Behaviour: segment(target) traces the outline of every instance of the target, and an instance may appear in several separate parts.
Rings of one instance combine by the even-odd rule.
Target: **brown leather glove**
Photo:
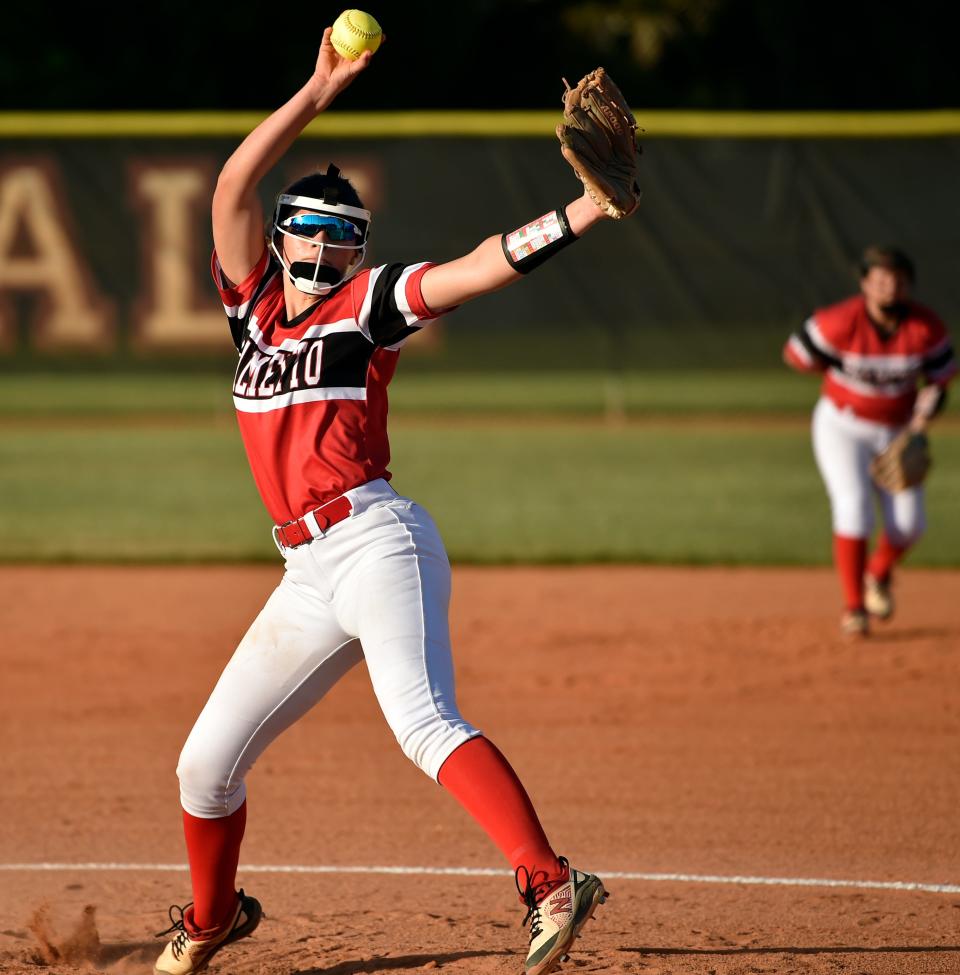
[[[566,89],[564,99],[564,121],[556,127],[562,153],[586,188],[593,202],[610,217],[619,218],[630,214],[636,209],[641,195],[638,180],[638,161],[641,150],[636,141],[636,121],[622,93],[601,67],[588,74],[572,89],[564,78]]]
[[[932,464],[927,436],[923,433],[912,432],[908,429],[898,434],[885,450],[876,456],[871,462],[870,469],[871,476],[875,484],[882,489],[891,493],[896,493],[923,482]]]

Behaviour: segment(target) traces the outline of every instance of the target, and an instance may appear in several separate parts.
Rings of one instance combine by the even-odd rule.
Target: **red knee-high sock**
[[[834,534],[833,539],[834,561],[840,578],[846,609],[851,610],[863,610],[863,578],[866,560],[866,539],[846,537]]]
[[[445,761],[439,773],[439,781],[461,804],[486,832],[515,869],[524,867],[533,885],[550,887],[566,879],[567,870],[558,860],[547,839],[531,802],[517,775],[501,752],[484,737],[475,737],[457,748]]]
[[[199,931],[214,929],[223,925],[230,916],[237,903],[235,884],[240,848],[246,824],[246,801],[234,813],[226,817],[214,819],[197,818],[183,810],[183,822],[193,889],[192,926]]]
[[[884,532],[878,540],[876,548],[869,561],[867,571],[872,577],[886,584],[894,566],[908,550],[909,546],[898,547],[892,544]]]

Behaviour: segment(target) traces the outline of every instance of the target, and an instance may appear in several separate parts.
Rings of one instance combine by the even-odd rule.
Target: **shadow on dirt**
[[[869,640],[874,643],[907,643],[928,640],[944,641],[955,639],[959,633],[955,629],[943,627],[916,627],[905,629],[897,629],[885,631],[879,628],[872,628]]]
[[[439,967],[446,963],[463,959],[499,956],[513,956],[514,952],[503,950],[499,951],[468,951],[429,955],[425,954],[390,957],[377,957],[356,961],[343,962],[328,968],[311,968],[292,971],[290,975],[359,975],[390,970],[418,969],[428,966]]]
[[[620,948],[620,952],[659,956],[689,955],[694,956],[726,956],[784,954],[816,955],[823,954],[895,953],[960,952],[960,945],[937,945],[933,946],[791,946],[776,947],[772,946],[711,948],[648,947]]]

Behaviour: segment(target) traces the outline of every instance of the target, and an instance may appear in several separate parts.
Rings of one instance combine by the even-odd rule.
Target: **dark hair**
[[[902,271],[911,282],[915,282],[915,266],[912,260],[904,251],[892,246],[870,245],[864,251],[860,259],[859,268],[861,278],[866,276],[872,267],[880,267],[895,271]]]
[[[349,180],[341,175],[340,171],[334,164],[330,164],[325,173],[318,171],[299,178],[284,189],[280,195],[290,195],[308,197],[332,205],[340,204],[362,209],[366,209],[357,192]],[[361,242],[366,242],[369,231],[369,221],[356,217],[350,217],[351,221],[357,225],[361,233]],[[277,225],[294,213],[297,208],[288,204],[278,207],[277,218]],[[273,224],[268,224],[265,230],[266,238],[277,238]]]
[[[331,163],[325,173],[318,171],[299,178],[283,190],[283,194],[309,197],[333,204],[340,204],[365,209],[364,205],[355,189],[348,179],[342,176],[339,169]]]

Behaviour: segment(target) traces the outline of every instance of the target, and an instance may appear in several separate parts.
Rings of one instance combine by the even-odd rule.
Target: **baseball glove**
[[[870,472],[875,484],[882,489],[891,493],[896,493],[921,483],[925,478],[932,463],[929,448],[929,443],[925,434],[912,432],[908,429],[900,433],[885,450],[876,456],[871,463]]]
[[[564,121],[556,127],[562,153],[586,188],[593,202],[610,217],[620,218],[633,212],[639,202],[638,161],[641,150],[636,141],[636,121],[619,89],[601,67],[584,76],[574,89],[565,80]]]

